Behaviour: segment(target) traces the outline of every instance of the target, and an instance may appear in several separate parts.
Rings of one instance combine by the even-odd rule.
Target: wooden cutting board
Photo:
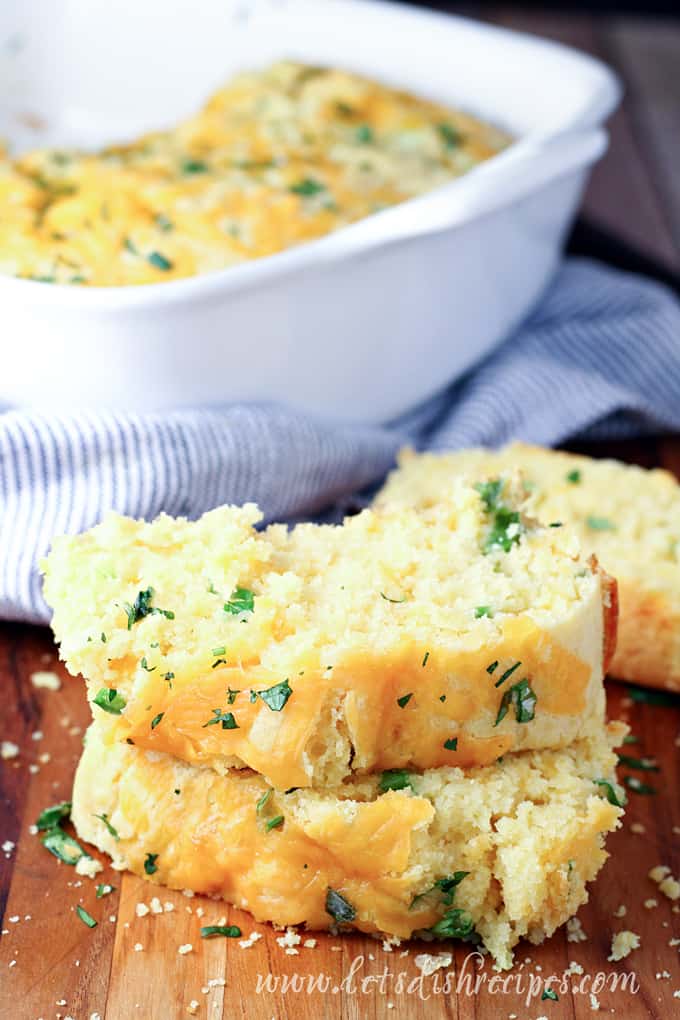
[[[81,876],[48,853],[29,830],[44,807],[68,798],[89,715],[83,683],[68,677],[60,667],[48,630],[7,625],[0,627],[0,739],[18,744],[19,756],[0,761],[0,845],[9,840],[0,854],[0,1020],[94,1020],[173,1020],[194,1015],[209,1020],[244,1017],[248,1020],[342,1020],[370,1018],[516,1020],[576,1020],[612,1012],[626,1020],[680,1018],[680,940],[680,907],[661,894],[647,872],[662,863],[680,878],[680,698],[674,706],[632,702],[624,685],[609,685],[609,715],[627,721],[640,742],[625,749],[635,756],[652,755],[659,761],[658,774],[621,770],[655,787],[655,794],[630,794],[623,828],[609,839],[610,860],[591,890],[591,901],[577,914],[587,938],[581,942],[563,929],[542,946],[519,945],[514,970],[501,981],[488,960],[470,956],[469,947],[444,944],[386,946],[370,937],[314,935],[316,946],[293,946],[297,953],[286,952],[281,933],[252,921],[248,915],[210,900],[163,891],[138,879],[106,867],[94,880]],[[243,948],[236,939],[201,940],[199,928],[225,917],[248,937],[255,931],[262,938]],[[613,933],[626,929],[639,934],[641,946],[620,963],[607,962]],[[420,953],[452,953],[451,963],[425,977],[415,961]],[[541,1000],[541,985],[552,975],[561,975],[572,966],[558,1001]],[[30,676],[38,670],[56,671],[62,680],[60,690],[35,689]],[[139,917],[136,906],[157,895],[163,912]],[[74,912],[80,903],[98,923],[89,929]],[[100,900],[95,897],[96,883],[111,883],[116,891]],[[677,462],[680,443],[667,447],[666,464]]]

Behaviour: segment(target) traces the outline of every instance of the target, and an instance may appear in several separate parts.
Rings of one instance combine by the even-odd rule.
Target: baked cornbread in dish
[[[539,448],[517,443],[496,452],[487,450],[466,450],[445,455],[402,453],[398,470],[391,475],[376,501],[377,506],[426,507],[448,499],[452,477],[473,472],[481,476],[520,467],[530,490],[531,511],[544,521],[562,520],[577,534],[584,550],[596,553],[604,568],[618,579],[620,614],[616,653],[609,669],[613,677],[680,692],[680,485],[670,472]]]
[[[234,771],[227,776],[124,744],[108,744],[98,723],[89,730],[75,782],[72,815],[78,834],[112,856],[115,865],[160,884],[218,896],[251,912],[258,920],[324,929],[334,924],[405,937],[423,928],[445,937],[479,937],[502,969],[512,964],[512,948],[521,936],[540,943],[587,901],[586,883],[594,879],[606,858],[604,836],[618,826],[622,810],[612,802],[622,798],[614,778],[615,757],[610,746],[622,738],[618,725],[565,749],[518,753],[490,766],[465,771],[454,767],[401,775],[399,784],[374,775],[345,784],[339,790],[274,792],[259,775]]]
[[[86,677],[95,715],[110,717],[112,738],[219,768],[250,766],[278,788],[336,785],[353,771],[487,764],[512,750],[562,746],[602,728],[604,714],[603,672],[615,640],[616,591],[594,562],[581,557],[577,539],[562,528],[540,526],[524,515],[522,487],[507,479],[476,487],[460,478],[451,485],[449,502],[426,513],[408,509],[363,512],[336,526],[306,524],[254,530],[261,517],[255,506],[220,508],[194,522],[162,516],[150,524],[112,515],[88,533],[56,539],[46,563],[45,596],[54,609],[53,628],[69,671]]]
[[[16,160],[0,159],[0,272],[46,282],[103,286],[155,283],[209,272],[274,253],[320,236],[449,181],[501,150],[509,141],[508,135],[467,115],[341,70],[282,62],[263,71],[239,74],[192,118],[179,125],[100,152],[53,150],[31,152]]]

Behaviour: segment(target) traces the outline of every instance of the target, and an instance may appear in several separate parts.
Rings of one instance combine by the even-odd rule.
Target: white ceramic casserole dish
[[[30,0],[0,11],[0,131],[16,149],[53,144],[97,145],[121,140],[188,115],[237,70],[261,67],[283,57],[347,68],[467,110],[512,132],[518,139],[507,151],[444,187],[300,247],[208,275],[139,287],[79,288],[0,277],[2,340],[0,402],[48,407],[105,406],[135,410],[247,400],[283,402],[336,420],[378,423],[394,418],[466,371],[514,328],[535,302],[553,273],[590,167],[607,146],[602,124],[619,99],[618,81],[605,66],[582,54],[541,40],[466,20],[370,0],[143,0],[65,0],[58,5]]]

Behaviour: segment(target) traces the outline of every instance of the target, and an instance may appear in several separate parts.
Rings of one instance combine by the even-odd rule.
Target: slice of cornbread
[[[376,506],[425,507],[448,500],[452,477],[462,473],[480,476],[520,468],[531,491],[531,510],[543,521],[563,520],[577,533],[584,550],[596,553],[604,568],[616,577],[619,586],[620,614],[617,649],[609,671],[613,676],[645,685],[680,691],[680,486],[674,476],[661,469],[650,470],[612,460],[598,460],[517,443],[498,451],[472,449],[443,455],[402,453],[399,469],[392,474],[377,498]]]
[[[341,921],[361,930],[405,937],[428,927],[444,936],[473,938],[476,931],[501,968],[512,965],[512,948],[521,936],[540,943],[587,901],[586,883],[594,879],[605,860],[604,836],[619,825],[621,791],[615,784],[612,744],[620,741],[625,730],[617,724],[566,749],[518,753],[491,765],[468,770],[450,767],[413,774],[365,777],[332,791],[299,790],[286,793],[273,792],[262,777],[246,770],[221,776],[211,769],[187,765],[168,756],[118,743],[106,747],[100,722],[91,726],[75,780],[72,815],[78,834],[112,856],[115,868],[126,868],[154,883],[220,896],[264,921],[323,929]]]
[[[221,508],[192,523],[163,517],[150,524],[114,516],[84,535],[58,539],[46,564],[45,595],[54,608],[53,627],[69,669],[86,676],[95,715],[107,713],[114,722],[112,737],[221,769],[247,764],[280,788],[336,784],[351,772],[390,768],[485,764],[512,750],[565,745],[600,728],[604,717],[603,663],[614,625],[615,601],[597,566],[580,558],[577,540],[563,529],[538,526],[524,517],[509,481],[487,492],[460,480],[451,488],[452,501],[426,516],[413,510],[360,513],[340,526],[252,527],[261,518],[255,506]]]

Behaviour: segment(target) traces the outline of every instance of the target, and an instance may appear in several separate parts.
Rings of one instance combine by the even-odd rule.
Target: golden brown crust
[[[629,581],[619,581],[621,611],[616,648],[609,670],[611,676],[621,680],[680,693],[680,609],[677,601],[673,601],[663,593],[650,590]]]

